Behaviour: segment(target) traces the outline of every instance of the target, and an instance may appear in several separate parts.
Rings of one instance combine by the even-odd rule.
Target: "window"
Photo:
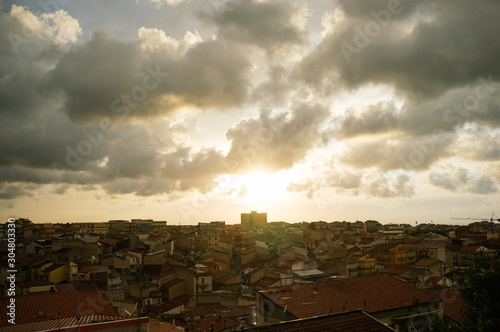
[[[269,322],[270,320],[270,303],[268,301],[264,301],[263,304],[263,310],[264,322]]]

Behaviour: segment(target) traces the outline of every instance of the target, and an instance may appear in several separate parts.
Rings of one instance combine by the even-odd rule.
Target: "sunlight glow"
[[[229,199],[237,201],[239,203],[246,203],[264,205],[281,202],[287,199],[289,195],[286,189],[290,181],[290,175],[284,171],[272,174],[259,171],[255,171],[247,174],[239,175],[231,175],[230,179],[226,179],[226,194]]]

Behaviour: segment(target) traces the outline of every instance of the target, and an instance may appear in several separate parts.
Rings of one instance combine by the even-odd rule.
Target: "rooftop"
[[[279,278],[275,278],[265,277],[253,283],[252,285],[259,287],[268,287],[280,281],[280,279]]]
[[[421,303],[428,303],[433,301],[432,295],[409,284],[395,277],[384,274],[362,278],[342,279],[316,283],[302,284],[298,284],[258,291],[260,294],[270,299],[281,308],[286,308],[293,315],[298,318],[306,318],[330,312],[335,313],[362,308],[369,313],[373,313],[403,307],[413,306],[416,298]]]
[[[27,288],[39,286],[43,286],[54,285],[54,283],[50,281],[42,280],[33,280],[35,281],[30,281],[17,283],[17,286],[21,288]]]
[[[104,294],[97,289],[74,292],[54,293],[51,292],[37,293],[26,295],[16,295],[16,324],[23,324],[33,322],[51,320],[56,318],[60,312],[60,318],[68,318],[72,317],[93,315],[114,316],[119,316],[114,307]],[[0,300],[0,326],[6,326],[11,324],[8,323],[7,308],[9,298],[4,298]]]
[[[266,326],[254,327],[250,330],[265,332],[263,331],[276,332],[300,332],[304,331],[313,332],[334,331],[353,332],[359,331],[370,332],[384,332],[395,331],[395,330],[387,326],[361,310],[351,311],[328,315],[305,319],[294,320]]]
[[[414,266],[421,267],[428,267],[433,265],[434,264],[439,262],[439,260],[435,259],[421,259],[421,260],[415,263]]]

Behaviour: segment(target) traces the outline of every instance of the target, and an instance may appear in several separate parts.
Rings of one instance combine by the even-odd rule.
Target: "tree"
[[[459,282],[459,289],[464,305],[461,321],[456,322],[444,319],[438,321],[434,327],[436,331],[449,332],[454,331],[475,331],[480,332],[499,331],[500,323],[500,260],[484,255],[479,255],[475,261],[475,265],[466,270],[464,279]]]

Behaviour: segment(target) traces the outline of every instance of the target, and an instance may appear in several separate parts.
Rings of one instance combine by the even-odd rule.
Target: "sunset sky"
[[[441,0],[437,1],[384,0],[312,1],[101,0],[3,1],[0,19],[0,218],[27,217],[36,222],[106,221],[110,219],[149,218],[179,225],[218,220],[237,224],[241,212],[267,212],[269,221],[363,220],[376,219],[383,223],[468,223],[451,217],[500,218],[500,1]]]

